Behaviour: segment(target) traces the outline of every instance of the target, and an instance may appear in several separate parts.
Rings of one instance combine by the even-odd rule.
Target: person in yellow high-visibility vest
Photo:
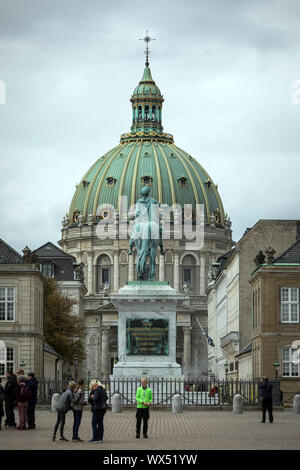
[[[152,403],[152,390],[148,387],[147,382],[148,384],[147,378],[142,377],[141,380],[141,386],[137,388],[136,397],[137,404],[136,421],[136,438],[140,438],[140,433],[141,423],[143,419],[143,437],[148,439],[147,431],[148,429],[149,411],[150,404]]]

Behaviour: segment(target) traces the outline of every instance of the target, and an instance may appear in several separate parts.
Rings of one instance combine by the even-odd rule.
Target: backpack
[[[22,401],[27,402],[31,400],[32,398],[32,393],[29,389],[24,383],[21,389],[20,394]]]

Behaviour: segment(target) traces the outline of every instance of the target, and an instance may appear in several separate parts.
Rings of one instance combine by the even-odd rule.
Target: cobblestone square
[[[3,428],[0,432],[0,450],[72,450],[76,449],[89,450],[191,450],[271,450],[300,450],[300,415],[295,414],[290,410],[279,411],[274,413],[274,423],[261,423],[261,413],[257,411],[245,411],[241,414],[234,414],[230,411],[193,411],[185,410],[183,414],[174,414],[169,410],[151,410],[148,433],[150,439],[135,439],[135,410],[125,410],[120,414],[114,414],[109,410],[106,414],[104,420],[104,441],[100,444],[91,444],[87,442],[92,437],[91,420],[92,415],[88,409],[84,411],[79,435],[85,442],[64,442],[57,440],[54,443],[51,439],[56,419],[56,415],[47,410],[36,410],[36,421],[37,429],[30,431],[21,431]],[[73,415],[70,411],[66,416],[65,437],[71,440],[72,432]]]

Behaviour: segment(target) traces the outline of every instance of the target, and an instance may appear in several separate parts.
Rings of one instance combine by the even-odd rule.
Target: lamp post
[[[278,370],[280,366],[280,363],[276,360],[273,365],[275,370],[276,378],[277,380],[278,378]]]
[[[225,376],[227,382],[228,365],[227,359],[224,364],[225,370]]]
[[[77,381],[78,375],[78,358],[75,356],[73,359],[75,371],[75,381]]]

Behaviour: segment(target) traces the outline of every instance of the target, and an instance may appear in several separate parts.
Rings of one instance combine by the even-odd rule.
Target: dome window
[[[149,158],[150,157],[150,153],[146,151],[144,154],[145,159],[146,158]]]
[[[78,223],[78,220],[79,212],[76,208],[75,211],[73,213],[72,219],[73,223]]]
[[[106,179],[108,187],[109,186],[114,186],[116,181],[116,179],[110,176],[111,177],[107,177]]]
[[[85,180],[82,182],[83,187],[86,188],[89,184],[89,182]]]
[[[148,186],[152,185],[152,177],[151,177],[147,175],[146,174],[143,178],[142,176],[142,181],[143,185],[148,185]]]
[[[205,184],[209,189],[211,187],[212,183],[212,181],[211,180],[207,180],[206,182],[205,180]]]
[[[170,158],[176,158],[176,157],[172,151],[170,154]]]
[[[155,121],[156,119],[156,115],[155,117],[156,111],[156,107],[154,104],[152,107],[152,121]]]
[[[145,120],[149,120],[149,107],[147,104],[145,107]]]
[[[185,176],[181,176],[178,180],[178,181],[181,187],[182,186],[186,186],[188,182],[188,180]]]

